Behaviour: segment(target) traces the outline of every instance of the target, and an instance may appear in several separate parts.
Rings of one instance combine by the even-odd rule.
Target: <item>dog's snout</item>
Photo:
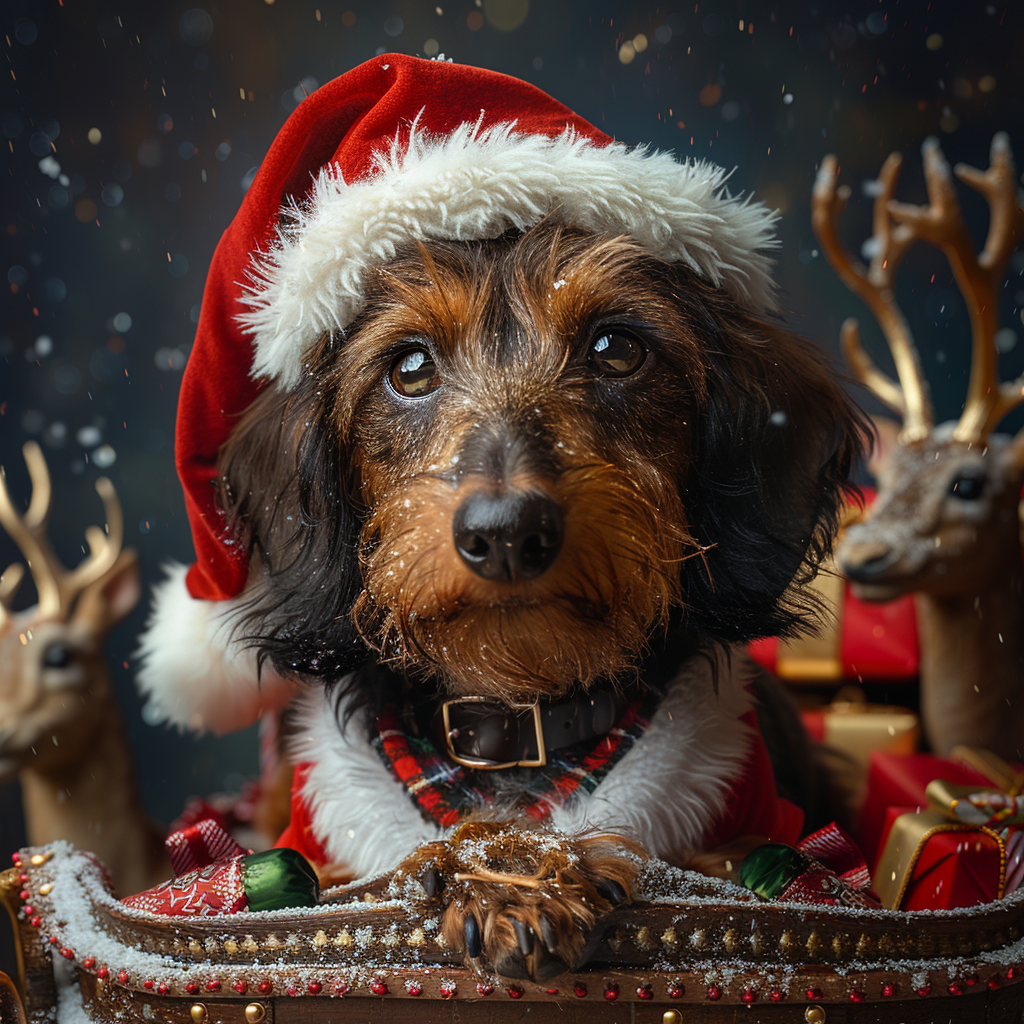
[[[533,492],[514,492],[496,496],[481,491],[468,496],[455,513],[453,524],[455,546],[464,563],[476,574],[487,580],[513,582],[542,575],[556,559],[563,541],[563,517],[558,504],[548,496]]]

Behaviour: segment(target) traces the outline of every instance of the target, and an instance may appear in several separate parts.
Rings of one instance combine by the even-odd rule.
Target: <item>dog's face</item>
[[[805,560],[820,555],[851,458],[862,442],[858,417],[819,359],[803,343],[752,316],[681,267],[654,260],[633,242],[546,223],[530,231],[480,243],[435,242],[409,248],[371,278],[365,309],[343,339],[327,338],[310,354],[308,379],[290,395],[267,390],[237,428],[223,453],[224,494],[258,569],[249,629],[280,670],[332,677],[354,657],[353,626],[368,645],[412,674],[436,677],[454,694],[482,694],[522,703],[622,673],[638,663],[652,637],[678,618],[702,639],[735,639],[785,628],[794,614],[782,594]]]

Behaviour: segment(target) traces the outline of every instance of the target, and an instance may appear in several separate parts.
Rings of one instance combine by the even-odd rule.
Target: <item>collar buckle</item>
[[[491,703],[490,699],[482,696],[465,696],[445,700],[441,708],[444,738],[447,756],[456,763],[469,768],[488,770],[496,770],[514,767],[540,767],[546,765],[547,761],[541,714],[539,703],[534,703],[530,708],[537,746],[537,758],[516,761],[500,762],[485,758],[460,755],[453,747],[453,732],[457,734],[457,730],[451,728],[450,706],[477,703]]]

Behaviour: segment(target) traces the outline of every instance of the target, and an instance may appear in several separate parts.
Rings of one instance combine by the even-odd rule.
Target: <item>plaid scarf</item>
[[[425,817],[446,828],[456,825],[464,815],[490,806],[494,799],[498,772],[469,769],[451,761],[439,751],[430,739],[410,734],[404,730],[396,705],[386,705],[371,725],[371,743],[395,778],[402,783]],[[519,810],[538,821],[548,816],[553,805],[564,804],[578,788],[591,794],[606,775],[643,734],[663,695],[653,690],[628,705],[608,733],[598,738],[552,752],[545,767],[520,770],[528,773],[520,789]]]

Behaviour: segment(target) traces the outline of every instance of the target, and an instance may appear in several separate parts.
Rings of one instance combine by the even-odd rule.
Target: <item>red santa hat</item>
[[[215,499],[216,457],[237,419],[264,387],[293,388],[303,375],[306,350],[326,332],[342,333],[363,306],[366,272],[387,262],[401,245],[415,239],[479,240],[535,225],[550,214],[594,232],[628,234],[660,260],[680,261],[748,307],[761,310],[774,307],[768,251],[775,215],[759,203],[729,196],[723,169],[705,161],[678,161],[670,154],[619,144],[555,100],[523,81],[486,70],[388,53],[369,61],[320,88],[301,103],[281,129],[216,251],[208,274],[196,339],[182,383],[177,420],[176,455],[197,557],[191,568],[173,567],[155,592],[153,610],[142,639],[139,685],[156,715],[181,726],[221,732],[244,726],[291,696],[291,684],[265,669],[259,682],[254,654],[233,636],[232,625],[249,576],[245,554],[229,537]]]

